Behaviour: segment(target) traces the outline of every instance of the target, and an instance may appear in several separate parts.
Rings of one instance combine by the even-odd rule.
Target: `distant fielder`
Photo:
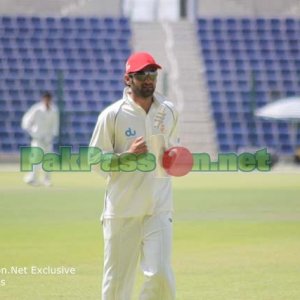
[[[35,104],[27,111],[23,117],[22,122],[22,128],[30,135],[32,139],[31,144],[32,147],[39,147],[43,149],[44,153],[50,152],[52,151],[53,141],[54,137],[58,135],[59,127],[59,115],[57,107],[53,104],[52,99],[52,95],[48,92],[43,93],[43,94],[40,102]],[[29,184],[33,185],[37,185],[40,183],[38,178],[41,165],[34,165],[32,172],[25,176],[24,181]],[[50,173],[48,172],[44,172],[44,177],[42,183],[47,186],[51,186]]]
[[[102,300],[130,300],[134,282],[137,265],[139,261],[145,278],[145,282],[140,295],[140,300],[175,300],[175,282],[171,265],[172,231],[172,218],[173,206],[171,180],[169,176],[158,176],[156,172],[115,172],[107,173],[98,168],[99,172],[108,178],[108,182],[104,202],[104,208],[102,216],[104,239],[104,264],[102,288]],[[158,153],[178,144],[177,129],[178,117],[173,105],[163,96],[156,92],[157,69],[162,69],[150,54],[145,52],[137,52],[129,57],[126,66],[124,81],[127,86],[124,90],[122,99],[116,102],[101,112],[91,139],[90,146],[101,148],[103,153],[114,153],[118,155],[124,153],[139,154],[149,152]]]

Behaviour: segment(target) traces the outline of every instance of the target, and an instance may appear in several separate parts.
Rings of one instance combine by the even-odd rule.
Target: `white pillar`
[[[143,22],[152,21],[175,21],[179,20],[180,16],[180,0],[123,0],[123,11],[125,16],[129,17],[133,21],[139,21]]]
[[[159,0],[159,4],[158,17],[159,20],[168,21],[175,21],[179,20],[180,16],[180,0]]]

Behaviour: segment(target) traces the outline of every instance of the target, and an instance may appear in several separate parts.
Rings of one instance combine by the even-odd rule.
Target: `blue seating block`
[[[259,146],[271,146],[285,153],[290,152],[293,146],[290,142],[292,132],[286,123],[274,124],[255,119],[253,115],[253,108],[265,105],[272,99],[275,92],[282,97],[288,96],[299,95],[300,89],[300,83],[299,79],[300,73],[300,46],[299,42],[300,30],[300,21],[292,18],[281,19],[273,18],[199,18],[197,24],[198,38],[206,71],[207,81],[213,114],[216,121],[216,126],[218,133],[219,146],[222,151],[236,150],[247,142]],[[227,128],[230,138],[223,132],[222,128]],[[234,126],[225,126],[229,122],[234,122]],[[242,123],[247,125],[239,127]]]
[[[0,124],[9,134],[0,137],[0,151],[18,151],[18,146],[30,142],[20,127],[20,121],[25,111],[34,103],[39,100],[40,92],[44,90],[50,90],[55,94],[61,83],[64,88],[63,96],[65,111],[63,120],[66,124],[63,142],[78,147],[79,143],[87,144],[99,113],[103,108],[121,97],[123,88],[122,79],[125,62],[131,51],[130,44],[131,34],[130,21],[126,18],[103,18],[67,17],[59,18],[55,17],[21,16],[16,17],[4,16],[0,18],[0,28],[1,32],[0,43]],[[77,123],[68,122],[70,116],[75,114]],[[64,76],[60,83],[57,76],[60,70]]]

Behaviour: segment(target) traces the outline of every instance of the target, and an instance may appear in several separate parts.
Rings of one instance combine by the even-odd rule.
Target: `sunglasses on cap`
[[[156,80],[158,74],[156,70],[152,71],[152,70],[150,71],[141,71],[134,73],[130,73],[129,76],[132,77],[133,77],[139,81],[144,81],[147,79],[145,78],[149,78],[153,81]]]

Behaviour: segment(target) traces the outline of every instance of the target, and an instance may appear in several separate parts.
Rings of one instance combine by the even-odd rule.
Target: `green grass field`
[[[239,174],[238,173],[208,174],[194,174],[174,180],[174,191],[176,212],[174,218],[174,243],[173,262],[177,284],[177,300],[300,300],[300,174],[263,173]],[[22,173],[0,172],[0,268],[40,266],[71,266],[76,268],[76,275],[61,276],[0,274],[0,282],[4,279],[7,285],[0,287],[0,300],[15,300],[100,299],[100,284],[102,277],[102,232],[99,220],[102,204],[104,185],[102,178],[94,174],[84,173],[62,173],[53,175],[54,187],[50,188],[26,186],[22,181]],[[143,278],[139,274],[134,294],[134,300],[138,298],[138,292]]]

